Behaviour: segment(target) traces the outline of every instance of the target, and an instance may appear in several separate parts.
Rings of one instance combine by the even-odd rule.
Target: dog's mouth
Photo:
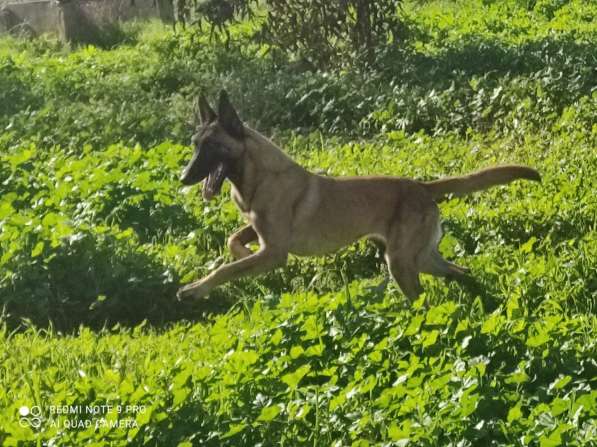
[[[217,163],[213,169],[209,173],[204,183],[202,193],[204,199],[208,201],[212,199],[215,196],[219,194],[227,173],[227,165],[222,161]]]

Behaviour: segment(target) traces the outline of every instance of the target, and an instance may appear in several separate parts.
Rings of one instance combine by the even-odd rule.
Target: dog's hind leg
[[[416,299],[423,291],[419,278],[419,272],[416,260],[418,254],[424,246],[419,230],[421,223],[415,224],[408,221],[405,225],[404,221],[391,229],[386,247],[386,251],[384,256],[389,268],[391,274],[398,284],[403,293],[411,300]],[[415,220],[412,215],[409,220]]]
[[[252,252],[246,245],[251,242],[258,240],[258,236],[254,229],[251,225],[247,225],[231,235],[228,239],[227,244],[230,251],[235,260],[241,259],[251,255]]]
[[[418,274],[425,271],[421,263],[427,259],[431,248],[435,249],[441,237],[441,229],[438,224],[439,218],[439,210],[433,201],[424,202],[400,204],[388,229],[387,240],[387,247],[385,258],[391,273],[406,296],[412,300],[416,299],[423,291]]]
[[[386,260],[391,274],[398,284],[403,293],[411,300],[416,299],[423,291],[419,278],[419,275],[415,264],[402,255],[393,256],[386,252]]]
[[[444,259],[435,247],[427,253],[420,263],[420,268],[423,273],[427,273],[435,276],[444,277],[448,279],[453,279],[457,280],[466,275],[471,271],[469,269],[450,262]]]
[[[426,246],[421,252],[418,258],[418,267],[421,272],[448,279],[459,279],[468,273],[469,269],[450,262],[444,259],[438,250],[439,243],[442,237],[442,232],[439,220],[437,220],[431,230],[429,241]]]

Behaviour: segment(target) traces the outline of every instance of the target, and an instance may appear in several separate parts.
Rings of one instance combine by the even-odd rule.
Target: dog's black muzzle
[[[186,186],[192,185],[200,182],[208,176],[216,160],[210,160],[214,157],[209,157],[209,152],[204,150],[199,149],[194,152],[190,161],[184,169],[179,180]]]

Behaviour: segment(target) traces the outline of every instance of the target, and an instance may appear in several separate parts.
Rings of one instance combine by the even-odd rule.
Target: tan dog
[[[518,179],[540,180],[539,172],[524,166],[503,166],[490,168],[465,176],[425,182],[394,177],[354,177],[334,178],[312,174],[297,164],[266,138],[241,122],[226,93],[220,93],[218,113],[214,112],[202,95],[199,100],[200,127],[192,139],[195,151],[181,178],[182,184],[191,185],[206,179],[202,196],[207,200],[218,194],[226,177],[232,184],[232,197],[249,224],[229,237],[228,246],[236,261],[219,267],[204,278],[181,288],[176,295],[180,298],[196,298],[205,296],[215,287],[240,277],[256,275],[286,265],[288,254],[303,255],[318,255],[333,252],[363,237],[367,237],[382,243],[385,248],[385,259],[392,275],[408,298],[414,299],[423,291],[419,279],[420,272],[437,276],[461,278],[468,270],[443,259],[437,248],[442,235],[437,202],[448,195],[459,196]],[[254,254],[246,245],[257,240],[261,248]]]

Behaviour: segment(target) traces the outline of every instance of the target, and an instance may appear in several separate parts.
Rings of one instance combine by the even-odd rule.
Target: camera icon
[[[18,412],[20,417],[19,420],[19,426],[24,427],[40,428],[42,420],[41,419],[42,412],[40,407],[36,405],[31,407],[23,406],[19,408]]]

